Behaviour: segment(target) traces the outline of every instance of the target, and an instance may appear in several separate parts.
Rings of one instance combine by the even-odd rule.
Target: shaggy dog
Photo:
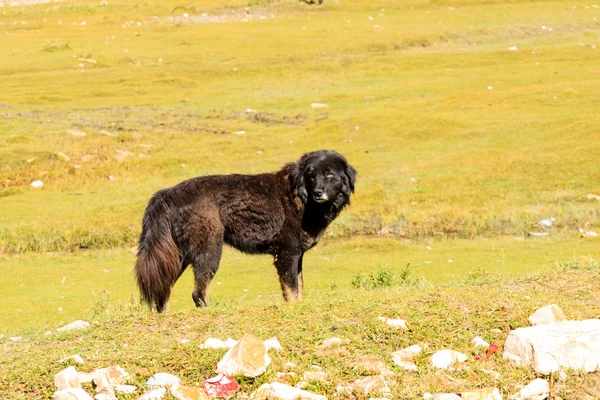
[[[278,273],[284,299],[288,301],[301,300],[303,284],[302,269],[303,254],[316,245],[326,228],[349,202],[354,189],[356,171],[341,154],[330,150],[320,150],[305,154],[296,162],[287,164],[277,172],[254,175],[221,175],[197,177],[159,191],[150,199],[144,214],[135,272],[142,299],[160,313],[164,310],[173,286],[188,265],[192,264],[195,281],[192,297],[197,307],[208,304],[208,287],[218,269],[224,242],[248,254],[271,254]]]

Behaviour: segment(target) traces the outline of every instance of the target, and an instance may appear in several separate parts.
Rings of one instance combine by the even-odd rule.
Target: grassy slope
[[[78,352],[87,363],[76,368],[81,371],[118,364],[132,374],[132,382],[142,391],[146,380],[153,373],[164,371],[176,374],[187,384],[196,384],[213,375],[223,351],[200,350],[197,346],[209,337],[238,338],[246,332],[263,339],[276,335],[285,351],[271,354],[273,361],[266,374],[254,380],[240,380],[242,392],[249,393],[265,382],[271,382],[287,361],[296,363],[299,374],[290,381],[294,385],[309,365],[320,365],[327,373],[327,382],[310,384],[307,389],[332,397],[338,384],[347,384],[369,373],[351,368],[351,363],[361,356],[380,356],[395,373],[387,378],[396,399],[419,398],[425,392],[456,392],[485,387],[498,387],[505,398],[536,377],[530,368],[516,367],[503,361],[500,352],[485,361],[477,362],[470,341],[476,335],[502,346],[509,330],[527,325],[527,316],[537,308],[552,302],[560,305],[573,320],[591,318],[599,314],[598,264],[582,263],[543,274],[532,275],[518,280],[489,276],[474,277],[460,285],[403,285],[370,291],[342,288],[312,295],[303,303],[287,304],[270,297],[222,300],[209,309],[181,311],[158,315],[140,311],[135,303],[125,302],[114,308],[99,300],[91,310],[92,328],[82,332],[45,336],[42,329],[24,332],[21,342],[2,341],[0,388],[7,398],[43,398],[52,395],[52,375],[66,367],[57,361]],[[565,381],[551,380],[552,395],[567,399],[594,398],[600,389],[600,377],[596,374],[581,375],[570,373]],[[454,371],[438,371],[429,366],[429,356],[444,347],[459,350],[469,355],[468,361]],[[390,352],[415,344],[428,347],[417,357],[418,373],[401,371],[393,365]],[[327,338],[335,336],[351,340],[344,351],[324,351],[319,345]],[[381,315],[406,319],[410,330],[406,332],[387,327],[376,319]],[[497,380],[484,370],[498,372],[501,377]]]
[[[506,277],[550,270],[552,266],[588,256],[599,260],[598,241],[575,240],[500,238],[475,241],[464,240],[436,241],[409,244],[387,239],[358,238],[353,240],[327,240],[306,255],[305,260],[306,291],[309,297],[320,296],[333,288],[350,289],[353,278],[359,273],[368,274],[383,268],[390,270],[398,279],[408,263],[413,278],[421,278],[433,285],[491,276]],[[0,285],[3,289],[3,303],[7,312],[0,315],[0,332],[10,336],[25,328],[49,329],[76,319],[86,319],[94,303],[104,302],[113,306],[136,299],[138,295],[133,278],[134,253],[128,250],[93,251],[36,255],[32,254],[11,256],[0,259]],[[214,302],[244,302],[258,298],[281,298],[276,272],[270,256],[248,256],[226,248],[220,268],[211,286],[211,297]],[[170,306],[172,311],[189,311],[195,308],[191,300],[192,274],[188,270],[175,286]]]
[[[81,246],[134,245],[141,215],[148,196],[157,189],[202,173],[253,172],[272,170],[316,147],[333,147],[347,155],[360,172],[355,205],[330,232],[334,234],[373,233],[383,229],[403,236],[453,234],[469,237],[480,234],[521,233],[541,218],[555,216],[558,227],[572,231],[587,224],[591,230],[598,225],[598,202],[584,197],[598,190],[598,120],[595,116],[600,83],[596,73],[598,33],[598,9],[571,6],[569,2],[469,2],[448,4],[419,2],[381,2],[331,3],[319,8],[291,2],[249,7],[250,16],[274,14],[274,19],[212,23],[188,23],[182,16],[185,11],[194,16],[239,13],[238,9],[220,4],[189,6],[179,3],[60,4],[4,11],[5,31],[0,69],[3,108],[0,123],[2,206],[0,242],[8,252],[69,250]],[[115,160],[117,149],[135,153],[123,163]],[[72,137],[64,132],[72,127],[85,130],[86,138]],[[323,112],[309,109],[312,102],[325,102],[331,107]],[[46,186],[40,191],[27,186],[33,179],[43,179]],[[55,154],[61,150],[72,159],[67,163]],[[260,117],[245,114],[247,107],[260,111]],[[117,133],[119,137],[102,136],[101,130]],[[78,58],[97,60],[95,65]],[[80,161],[87,154],[92,161]]]

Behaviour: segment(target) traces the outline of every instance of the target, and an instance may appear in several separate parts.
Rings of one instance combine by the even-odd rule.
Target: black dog
[[[305,252],[316,245],[326,228],[349,202],[354,189],[356,171],[341,154],[330,150],[320,150],[305,154],[295,163],[286,164],[280,171],[256,175],[220,175],[193,178],[170,188],[158,191],[150,200],[143,216],[143,224],[135,270],[142,299],[159,312],[163,311],[175,283],[189,264],[193,266],[195,285],[192,296],[196,306],[208,305],[208,287],[218,268],[224,242],[249,254],[273,254],[285,301],[302,300],[302,259]]]

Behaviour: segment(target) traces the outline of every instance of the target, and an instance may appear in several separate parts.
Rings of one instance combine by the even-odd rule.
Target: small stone
[[[135,386],[131,385],[124,385],[118,384],[114,386],[114,390],[116,393],[123,394],[131,394],[136,393],[137,389]]]
[[[371,374],[386,374],[392,372],[387,367],[384,360],[378,357],[361,357],[355,361],[351,366],[355,369],[364,370]]]
[[[409,360],[411,360],[422,351],[422,350],[421,346],[417,345],[413,345],[403,349],[399,350],[392,353],[391,353],[394,359],[399,359],[404,361]]]
[[[333,337],[325,340],[324,341],[321,345],[321,347],[326,348],[331,348],[341,346],[341,345],[349,342],[349,340],[347,339],[343,339],[335,337]]]
[[[511,396],[511,399],[520,400],[542,400],[548,397],[550,391],[548,382],[545,379],[537,378],[524,387],[515,395]]]
[[[287,371],[289,371],[297,368],[297,366],[296,364],[291,362],[287,362],[284,366],[284,369]]]
[[[56,388],[60,391],[64,389],[73,388],[80,388],[81,386],[75,367],[71,366],[54,375],[54,381]]]
[[[316,394],[284,384],[275,382],[270,384],[265,384],[260,387],[255,392],[250,395],[250,400],[327,400],[326,396]]]
[[[94,397],[95,400],[118,400],[116,396],[114,394],[102,393],[97,393]]]
[[[64,332],[68,331],[75,330],[87,329],[90,325],[90,323],[82,320],[78,320],[73,322],[62,327],[56,329],[56,332]]]
[[[432,398],[432,400],[460,400],[461,398],[460,396],[452,393],[446,393],[442,394],[434,394]]]
[[[68,157],[65,153],[61,152],[59,152],[58,151],[57,156],[61,158],[65,161],[67,162],[70,161],[70,157]]]
[[[139,397],[138,400],[162,400],[166,395],[167,391],[164,387],[160,387],[160,388],[155,389]]]
[[[544,324],[549,324],[559,322],[566,321],[567,319],[565,315],[561,309],[555,304],[550,305],[546,306],[539,309],[529,316],[528,320],[532,326]]]
[[[399,328],[404,330],[408,330],[405,320],[399,319],[391,319],[383,317],[378,317],[378,320],[384,322],[388,325],[392,327]]]
[[[70,129],[66,131],[66,133],[72,136],[79,137],[87,136],[85,135],[87,134],[83,131],[75,129]]]
[[[431,360],[431,364],[435,367],[441,369],[447,369],[451,368],[454,364],[466,361],[467,357],[465,354],[452,350],[446,349],[445,350],[441,350],[432,355]]]
[[[516,51],[518,49],[517,46],[512,46],[507,49],[510,51]]]
[[[279,342],[276,337],[273,337],[268,339],[263,342],[267,351],[270,351],[268,350],[273,349],[277,351],[281,351],[283,350],[280,343]]]
[[[326,379],[326,373],[322,371],[306,371],[303,375],[303,381],[308,382],[324,382]]]
[[[226,343],[219,339],[213,338],[207,338],[204,343],[199,346],[199,348],[204,349],[226,349],[230,348]]]
[[[482,347],[489,348],[489,343],[479,336],[477,336],[472,339],[471,344],[472,344],[476,347]]]
[[[278,372],[276,375],[276,380],[281,383],[288,383],[296,374],[295,372],[291,371],[289,372]]]
[[[44,186],[44,183],[40,180],[34,180],[30,185],[35,188],[40,188]]]
[[[94,400],[91,395],[89,395],[86,391],[81,388],[68,388],[55,392],[53,396],[53,400]]]
[[[417,365],[410,361],[417,355],[421,352],[422,348],[418,345],[413,345],[395,352],[391,353],[393,358],[393,362],[397,365],[406,370],[411,371],[417,371]]]
[[[370,376],[365,378],[356,380],[353,384],[353,387],[356,391],[366,395],[373,394],[387,394],[391,392],[387,384],[382,376]]]
[[[134,155],[132,152],[121,150],[116,150],[116,154],[115,159],[120,162],[123,162],[128,158]]]
[[[170,388],[170,393],[175,399],[180,400],[208,400],[212,398],[200,387],[189,386],[181,385],[175,385]]]
[[[180,384],[180,379],[176,376],[169,373],[160,372],[162,373],[157,373],[152,376],[147,380],[146,385],[148,388],[167,387]]]
[[[271,361],[267,353],[266,347],[263,342],[248,334],[244,334],[235,346],[229,350],[217,365],[217,372],[227,375],[235,376],[242,375],[253,378],[263,374]]]
[[[483,388],[485,389],[480,389],[461,393],[462,400],[502,400],[502,397],[500,393],[497,388]]]
[[[320,109],[329,108],[329,105],[322,103],[312,103],[311,106],[311,108],[316,109]]]

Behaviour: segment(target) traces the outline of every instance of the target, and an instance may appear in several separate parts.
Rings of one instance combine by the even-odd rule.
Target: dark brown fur
[[[142,299],[161,313],[169,298],[173,286],[188,265],[193,267],[195,282],[192,296],[196,306],[208,305],[208,287],[218,268],[224,242],[248,254],[273,254],[285,301],[302,300],[302,260],[304,252],[316,245],[323,232],[349,202],[354,188],[356,172],[339,153],[329,150],[320,150],[305,154],[297,162],[287,164],[277,172],[254,175],[224,175],[197,177],[157,192],[150,200],[144,214],[135,272]]]

